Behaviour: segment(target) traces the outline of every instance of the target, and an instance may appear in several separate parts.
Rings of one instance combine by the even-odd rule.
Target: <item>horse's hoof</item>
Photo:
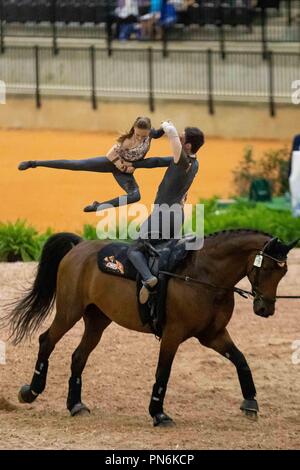
[[[156,426],[167,427],[171,427],[175,425],[174,421],[168,416],[164,413],[157,413],[153,418],[153,424],[156,428]]]
[[[71,416],[86,416],[90,414],[90,410],[89,409],[85,404],[81,403],[77,403],[77,404],[73,406],[73,407],[70,411]]]
[[[245,399],[242,403],[240,407],[240,408],[245,416],[250,419],[253,420],[257,420],[258,418],[258,413],[259,409],[257,401],[255,399],[249,400]]]
[[[249,419],[253,421],[257,421],[258,419],[258,415],[257,411],[249,410],[242,410],[243,414]]]
[[[27,384],[22,386],[18,394],[18,398],[20,403],[31,403],[37,398],[38,394],[33,394],[30,388],[30,385]]]

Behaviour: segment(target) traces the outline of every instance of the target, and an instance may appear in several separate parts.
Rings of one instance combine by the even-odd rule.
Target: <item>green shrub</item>
[[[290,151],[285,147],[277,150],[270,150],[266,152],[263,157],[259,162],[259,170],[262,176],[266,178],[271,182],[272,189],[274,195],[279,196],[283,195],[289,190],[288,171]]]
[[[240,196],[248,196],[251,183],[254,177],[256,166],[256,162],[253,156],[253,149],[251,146],[247,146],[244,150],[244,153],[242,159],[239,163],[237,168],[233,172],[233,177],[234,185],[236,190],[236,194]]]
[[[83,230],[81,236],[86,240],[93,240],[97,239],[96,228],[93,226],[89,224],[85,224],[83,228]]]
[[[45,234],[39,235],[36,229],[30,225],[27,225],[26,221],[18,220],[14,223],[9,222],[7,223],[0,223],[0,261],[29,261],[38,260],[40,255],[43,244],[47,238],[51,235],[51,231],[49,229]]]
[[[268,207],[262,203],[249,202],[237,199],[235,203],[226,208],[219,209],[218,205],[217,198],[199,201],[205,205],[205,218],[204,225],[205,235],[218,231],[230,229],[245,228],[259,230],[278,237],[285,242],[291,241],[300,237],[300,218],[293,218],[289,210],[275,210]],[[45,233],[39,234],[36,229],[24,221],[19,220],[15,223],[0,223],[0,261],[27,261],[38,260],[40,256],[42,248],[46,240],[52,235],[53,231],[49,228]],[[93,240],[97,239],[96,228],[91,225],[84,225],[82,235],[85,240]]]
[[[291,212],[287,210],[276,210],[269,208],[264,203],[250,203],[239,200],[227,208],[223,209],[218,209],[216,200],[210,200],[206,201],[201,201],[205,206],[205,213],[204,230],[206,235],[217,231],[231,229],[242,228],[246,228],[258,230],[269,233],[287,242],[300,237],[300,218],[296,218],[292,217]]]
[[[251,183],[255,178],[265,178],[270,181],[273,195],[278,196],[285,194],[289,189],[288,176],[289,152],[286,147],[276,150],[271,149],[265,152],[262,158],[258,161],[254,159],[253,151],[253,147],[246,147],[244,150],[244,154],[242,159],[239,163],[237,168],[233,172],[233,179],[237,196],[248,196]]]

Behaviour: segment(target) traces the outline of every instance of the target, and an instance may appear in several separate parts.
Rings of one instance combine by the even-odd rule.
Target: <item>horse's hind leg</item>
[[[39,340],[39,350],[34,372],[30,385],[23,385],[20,390],[18,396],[20,403],[31,403],[45,390],[48,368],[48,360],[57,343],[75,324],[82,316],[82,310],[78,309],[77,310],[72,310],[72,315],[67,314],[66,310],[63,310],[64,314],[60,314],[61,310],[58,307],[56,315],[49,329],[40,335]]]
[[[81,376],[89,356],[93,349],[96,347],[100,340],[103,332],[111,322],[95,305],[90,305],[83,316],[85,324],[85,330],[81,342],[72,355],[71,374],[69,381],[69,388],[67,402],[67,407],[72,416],[89,412],[89,409],[82,403],[81,398],[82,379]]]
[[[257,402],[255,398],[256,394],[256,391],[251,371],[247,362],[243,354],[235,345],[226,329],[225,329],[220,332],[212,339],[204,338],[200,335],[197,337],[200,343],[216,351],[231,361],[235,365],[244,399],[240,408],[245,415],[251,418],[257,418],[257,414],[259,410]]]

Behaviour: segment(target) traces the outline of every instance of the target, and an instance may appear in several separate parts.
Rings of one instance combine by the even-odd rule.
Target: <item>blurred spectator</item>
[[[142,39],[155,39],[159,32],[157,26],[159,19],[160,21],[162,7],[166,0],[151,0],[150,3],[149,13],[140,17],[141,25],[141,33]]]
[[[222,5],[223,0],[208,1],[204,0],[118,0],[118,7],[116,8],[117,26],[116,37],[122,40],[129,39],[133,33],[137,39],[143,39],[148,40],[161,38],[162,28],[168,28],[177,23],[183,24],[187,27],[192,24],[199,22],[200,7],[206,6],[210,8],[211,14]],[[226,4],[235,8],[246,7],[250,8],[258,0],[227,0]]]
[[[170,3],[174,6],[176,13],[177,18],[177,22],[186,26],[190,24],[189,17],[187,13],[188,9],[193,6],[195,7],[199,7],[199,4],[195,1],[197,0],[172,0],[168,3]]]
[[[149,13],[150,12],[150,8],[151,0],[138,0],[139,14],[140,18],[141,17]]]
[[[161,26],[167,28],[171,26],[176,23],[177,19],[177,14],[175,6],[176,3],[177,8],[182,7],[183,2],[181,2],[173,0],[168,0],[162,3],[161,14],[160,22]]]
[[[118,0],[118,7],[116,8],[117,24],[117,31],[116,36],[121,40],[131,39],[130,38],[132,34],[136,34],[137,39],[140,35],[140,31],[137,25],[139,11],[138,10],[138,0]]]
[[[300,217],[300,134],[294,137],[293,143],[290,160],[289,175],[289,181],[291,197],[292,210],[294,217]]]

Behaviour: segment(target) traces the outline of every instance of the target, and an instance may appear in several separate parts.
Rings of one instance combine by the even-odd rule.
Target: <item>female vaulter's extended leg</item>
[[[86,206],[84,209],[85,212],[94,212],[100,209],[105,209],[110,206],[118,207],[140,201],[140,193],[139,188],[133,174],[121,172],[115,166],[107,157],[96,157],[79,160],[69,160],[63,159],[59,160],[31,161],[27,161],[21,162],[18,168],[23,171],[32,168],[40,167],[76,171],[87,171],[105,173],[112,173],[114,177],[120,186],[126,193],[125,195],[102,202],[95,201],[90,205]],[[151,157],[134,163],[134,168],[148,168],[165,167],[169,166],[172,160],[172,157]]]
[[[105,157],[95,157],[93,158],[84,159],[78,160],[66,160],[68,159],[50,160],[24,161],[19,164],[18,168],[22,171],[26,170],[30,168],[43,167],[55,169],[69,170],[74,171],[84,171],[101,172],[108,173],[112,172],[115,167],[109,159]]]
[[[111,172],[121,188],[125,191],[125,195],[117,197],[107,201],[101,202],[95,201],[84,209],[85,212],[94,212],[98,210],[103,210],[109,207],[109,206],[118,207],[131,204],[139,201],[141,197],[138,185],[132,173],[126,173],[119,171],[112,163],[112,168]],[[134,162],[133,163],[134,168],[141,168],[148,169],[169,166],[173,158],[171,157],[153,157]]]
[[[110,206],[117,207],[133,203],[140,200],[140,195],[139,188],[133,175],[134,174],[124,173],[117,169],[113,163],[107,157],[96,157],[82,160],[59,160],[37,161],[28,161],[22,162],[19,166],[19,170],[26,170],[29,168],[43,167],[55,169],[77,171],[86,171],[104,173],[112,173],[121,188],[125,190],[126,194],[103,202],[94,201],[94,203],[85,207],[84,212],[94,212],[100,209],[98,208],[104,209]]]
[[[247,417],[256,418],[259,410],[257,401],[255,400],[256,391],[251,371],[247,362],[243,354],[235,345],[226,329],[225,330],[220,331],[217,336],[210,340],[204,339],[201,335],[197,337],[201,344],[214,350],[231,361],[235,365],[237,372],[244,400],[243,401],[240,408]]]
[[[115,179],[118,183],[120,187],[124,190],[126,194],[103,202],[94,201],[91,205],[85,207],[84,210],[86,212],[95,212],[99,210],[104,210],[110,207],[118,207],[134,203],[139,201],[141,197],[138,185],[133,175],[134,174],[124,173],[119,170],[113,165],[112,173]]]

